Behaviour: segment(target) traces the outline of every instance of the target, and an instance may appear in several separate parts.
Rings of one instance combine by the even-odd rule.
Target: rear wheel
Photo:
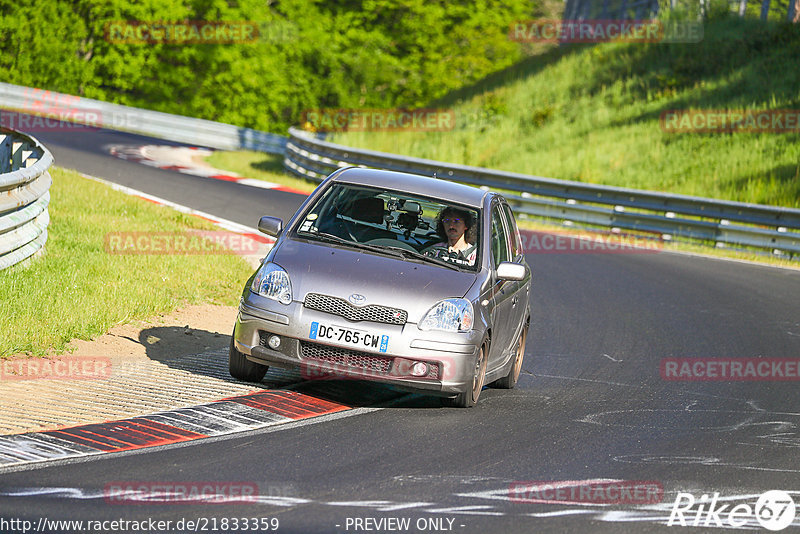
[[[258,364],[247,359],[245,355],[236,349],[232,336],[229,352],[229,371],[232,377],[249,382],[260,382],[265,375],[269,367],[266,365]]]
[[[467,390],[452,398],[442,397],[442,403],[444,406],[464,408],[473,407],[477,402],[484,384],[486,368],[486,345],[484,344],[481,348],[477,359],[476,359],[471,388],[469,385]]]
[[[510,389],[514,388],[518,381],[521,370],[524,357],[525,347],[528,329],[528,325],[526,325],[520,334],[515,351],[515,359],[509,372],[506,376],[498,380],[493,385],[502,389]]]

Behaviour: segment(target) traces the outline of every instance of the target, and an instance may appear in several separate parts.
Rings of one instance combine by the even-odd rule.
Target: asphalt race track
[[[796,380],[678,381],[662,379],[661,365],[668,358],[800,358],[800,272],[669,253],[531,253],[527,259],[533,269],[532,320],[521,381],[514,391],[486,389],[475,409],[442,409],[436,399],[400,393],[372,384],[345,383],[336,397],[356,409],[252,432],[0,472],[0,516],[32,521],[31,532],[78,532],[40,520],[112,521],[118,519],[172,522],[149,527],[149,532],[241,531],[314,532],[698,532],[712,528],[764,530],[772,508],[756,501],[767,490],[783,490],[800,505],[800,394]],[[35,134],[53,153],[58,164],[253,227],[261,215],[289,216],[302,200],[301,196],[152,168],[110,157],[103,147],[112,144],[170,144],[144,137],[104,130],[80,133],[51,132]],[[258,488],[252,498],[219,503],[141,501],[131,494],[119,499],[109,498],[108,488],[142,482],[172,484],[210,481]],[[658,488],[657,499],[608,492],[578,497],[569,491],[584,486],[619,489],[628,486]],[[297,382],[291,388],[312,395],[331,395],[324,385]],[[682,512],[673,514],[677,498]]]

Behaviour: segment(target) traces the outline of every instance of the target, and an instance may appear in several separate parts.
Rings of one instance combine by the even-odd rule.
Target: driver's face
[[[448,237],[453,237],[457,238],[464,234],[466,228],[465,221],[459,217],[453,216],[447,216],[442,219],[443,226]]]

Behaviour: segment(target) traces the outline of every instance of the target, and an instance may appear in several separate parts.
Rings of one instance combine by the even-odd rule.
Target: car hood
[[[281,243],[271,260],[286,270],[290,276],[294,301],[303,301],[307,293],[318,293],[346,299],[354,293],[365,296],[364,305],[374,304],[407,310],[408,322],[417,323],[431,306],[441,299],[464,296],[476,280],[476,273],[458,271],[432,265],[325,244],[298,241],[289,239]]]

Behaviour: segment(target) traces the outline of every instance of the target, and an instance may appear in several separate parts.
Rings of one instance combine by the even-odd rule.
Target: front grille
[[[377,305],[369,305],[362,307],[357,307],[340,298],[312,293],[308,293],[305,298],[304,307],[343,317],[351,321],[368,321],[387,324],[402,325],[406,323],[408,315],[404,310]]]
[[[358,371],[365,374],[392,376],[398,378],[412,378],[398,369],[393,369],[393,358],[374,355],[370,353],[323,345],[307,341],[300,340],[302,355],[305,359],[323,362],[335,368],[334,372]],[[422,378],[438,380],[440,365],[429,361],[429,373]]]
[[[303,356],[308,359],[320,361],[336,366],[341,370],[348,368],[382,375],[389,374],[391,367],[392,359],[388,357],[379,357],[368,353],[323,345],[300,340],[300,344]]]
[[[439,379],[439,365],[437,364],[430,364],[430,370],[428,374],[425,378],[438,379]]]

